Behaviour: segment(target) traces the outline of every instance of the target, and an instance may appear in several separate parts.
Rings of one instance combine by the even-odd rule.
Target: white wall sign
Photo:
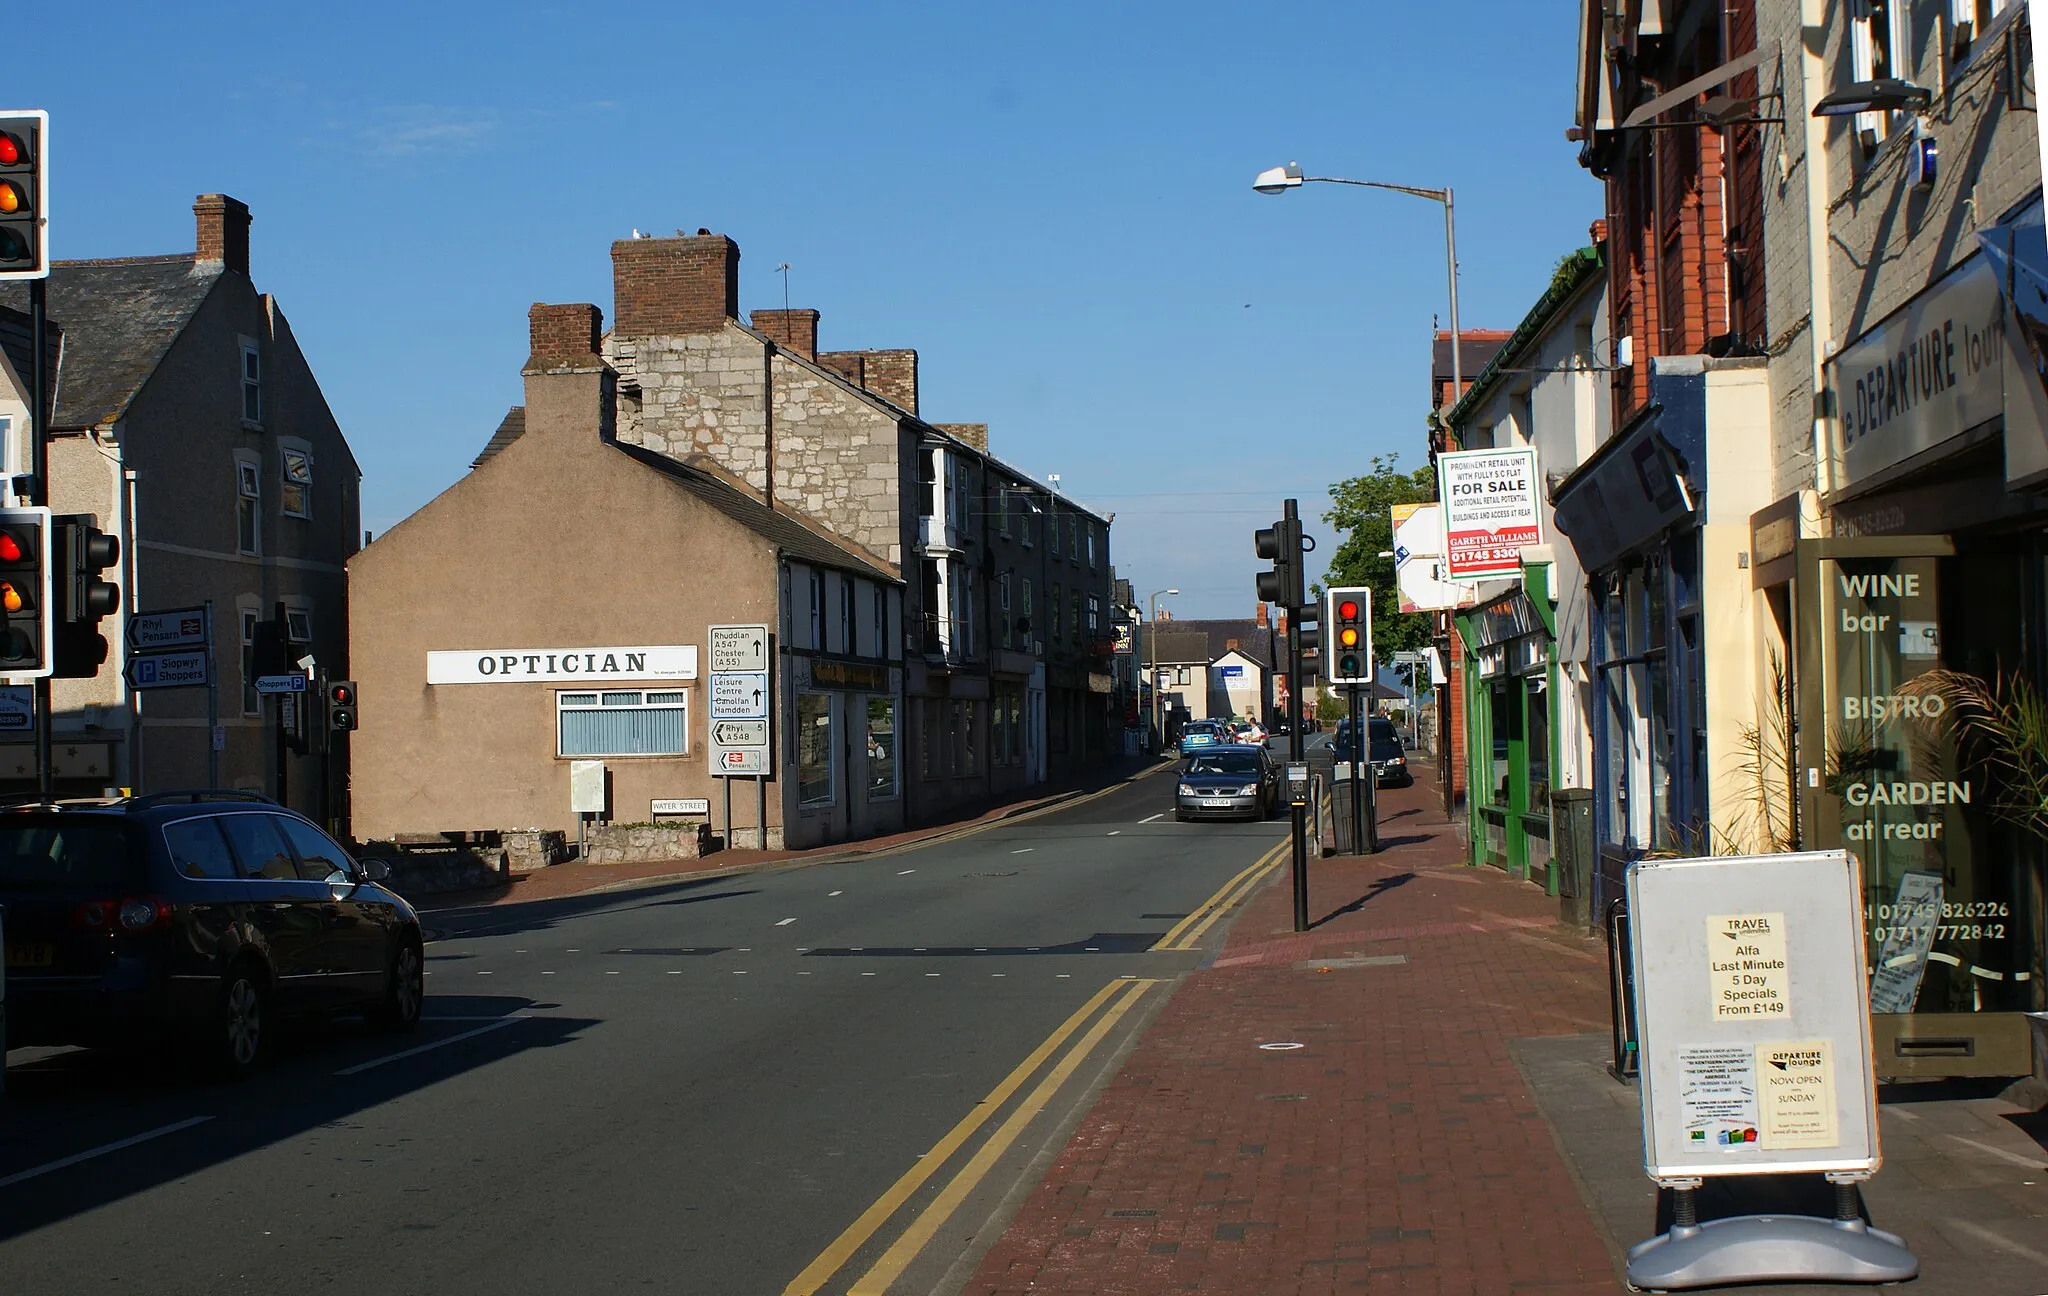
[[[600,760],[575,760],[570,763],[571,812],[581,814],[603,814],[607,808],[605,763]]]
[[[665,816],[709,816],[709,804],[708,798],[682,798],[680,799],[654,799],[651,803],[651,814],[656,817]]]
[[[1627,885],[1637,999],[1646,1173],[1662,1184],[1716,1175],[1831,1171],[1866,1176],[1879,1164],[1864,955],[1860,865],[1844,851],[1641,861],[1630,869]],[[1770,896],[1770,910],[1729,912],[1729,897]]]
[[[429,651],[426,682],[433,685],[562,682],[593,680],[692,680],[697,678],[698,648],[694,645],[567,647]]]
[[[1452,579],[1519,575],[1522,548],[1543,543],[1537,455],[1532,447],[1445,452],[1438,455],[1439,492],[1445,527],[1446,576]]]
[[[1980,254],[1842,349],[1826,368],[1836,411],[1835,428],[1843,485],[1847,486],[2003,414],[2004,306],[1990,260]]]

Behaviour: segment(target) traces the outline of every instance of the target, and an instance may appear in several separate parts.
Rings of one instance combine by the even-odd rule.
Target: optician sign
[[[566,647],[429,651],[427,682],[433,685],[557,682],[576,682],[588,680],[689,680],[697,678],[698,648],[694,645]]]
[[[1537,456],[1533,447],[1444,452],[1438,455],[1439,491],[1445,526],[1446,575],[1452,579],[1519,575],[1522,548],[1542,543]]]

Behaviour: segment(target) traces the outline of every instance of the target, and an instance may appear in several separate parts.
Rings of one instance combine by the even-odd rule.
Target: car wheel
[[[227,1079],[241,1079],[256,1071],[263,1057],[268,1027],[268,985],[259,968],[251,961],[236,963],[222,981],[220,996],[206,1048],[215,1070]]]
[[[423,954],[418,941],[408,938],[402,942],[393,958],[384,996],[372,1014],[373,1020],[378,1026],[391,1031],[404,1032],[414,1030],[421,1020],[424,1005]]]

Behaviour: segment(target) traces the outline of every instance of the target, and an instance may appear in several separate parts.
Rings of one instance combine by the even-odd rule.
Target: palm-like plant
[[[1943,704],[1939,715],[1920,722],[1951,739],[1960,755],[1982,763],[1995,774],[1993,808],[2001,817],[2040,836],[2048,837],[2048,698],[2024,675],[2001,673],[1995,682],[1953,670],[1935,669],[1914,677],[1899,693],[1937,699]]]

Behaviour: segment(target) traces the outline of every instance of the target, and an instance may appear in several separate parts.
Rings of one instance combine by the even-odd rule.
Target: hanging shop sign
[[[2000,416],[2003,406],[2004,309],[1991,259],[1977,255],[1844,348],[1828,365],[1828,382],[1837,416],[1834,420],[1841,486],[1849,486]]]
[[[1542,543],[1537,454],[1532,447],[1444,452],[1438,455],[1439,497],[1444,510],[1446,575],[1455,580],[1519,575],[1522,549]]]
[[[694,645],[566,647],[429,651],[427,681],[431,685],[559,682],[638,679],[661,680],[691,680],[697,678],[698,648]]]

